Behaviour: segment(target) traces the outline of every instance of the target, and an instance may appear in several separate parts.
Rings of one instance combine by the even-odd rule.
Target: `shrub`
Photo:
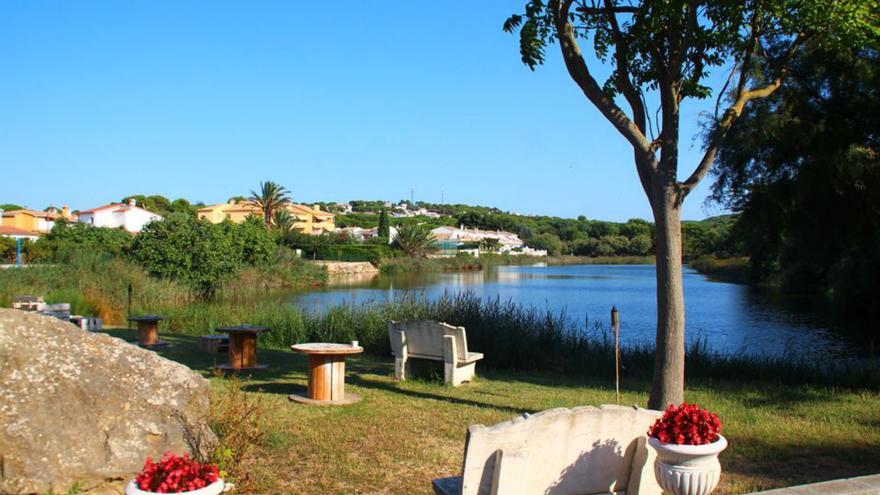
[[[198,220],[184,214],[175,214],[162,221],[149,223],[137,237],[132,247],[132,256],[153,275],[189,283],[204,295],[211,296],[224,280],[228,279],[234,272],[243,266],[258,266],[268,264],[275,251],[275,244],[271,234],[262,225],[259,220],[252,219],[238,225],[228,222],[214,225],[204,220]]]
[[[416,257],[424,257],[428,254],[437,250],[437,246],[429,228],[423,225],[415,224],[401,224],[392,245],[409,256]]]
[[[68,260],[82,251],[88,251],[104,253],[116,256],[128,253],[132,243],[132,235],[120,228],[95,227],[84,223],[71,223],[59,221],[46,236],[27,246],[28,261],[47,261],[60,262]]]

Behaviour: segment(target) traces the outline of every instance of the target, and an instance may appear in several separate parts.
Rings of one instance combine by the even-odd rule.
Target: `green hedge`
[[[339,244],[335,245],[318,246],[311,248],[303,248],[303,257],[307,259],[332,260],[335,261],[367,261],[372,263],[378,265],[382,259],[387,258],[394,257],[396,253],[388,246],[375,244]]]

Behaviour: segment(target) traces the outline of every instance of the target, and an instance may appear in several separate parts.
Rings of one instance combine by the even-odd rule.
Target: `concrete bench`
[[[424,359],[444,362],[444,378],[446,383],[457,386],[466,381],[471,381],[475,375],[475,366],[477,361],[483,358],[483,353],[469,352],[467,346],[466,332],[464,328],[427,320],[412,320],[414,321],[390,322],[388,329],[392,352],[395,357],[395,379],[404,381],[409,373],[408,364],[410,359]]]
[[[89,316],[75,315],[70,315],[69,321],[80,328],[85,331],[98,332],[102,331],[103,322],[101,318]]]
[[[13,296],[12,308],[24,311],[39,311],[45,304],[44,298],[41,296]]]
[[[549,495],[663,495],[653,473],[654,452],[647,447],[647,430],[662,413],[658,411],[614,405],[605,405],[598,407],[558,408],[520,417],[488,427],[477,425],[469,427],[466,439],[462,476],[436,479],[432,483],[436,495],[544,494]]]
[[[41,314],[54,317],[62,320],[69,321],[70,317],[70,309],[71,305],[68,303],[57,303],[55,304],[43,304],[38,311]]]

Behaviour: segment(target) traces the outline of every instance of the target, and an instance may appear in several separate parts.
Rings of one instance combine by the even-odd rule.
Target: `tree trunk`
[[[679,405],[683,400],[684,374],[684,350],[685,312],[682,279],[681,229],[680,218],[680,203],[674,188],[667,184],[654,188],[653,214],[655,222],[657,319],[655,360],[652,389],[648,404],[650,409],[663,410],[670,404]]]

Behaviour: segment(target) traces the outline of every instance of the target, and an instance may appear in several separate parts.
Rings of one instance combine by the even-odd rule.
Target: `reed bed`
[[[471,293],[447,293],[432,300],[416,294],[384,302],[369,301],[345,304],[319,311],[299,308],[290,303],[290,293],[251,283],[240,276],[213,301],[200,300],[186,287],[149,276],[137,266],[117,258],[83,257],[70,264],[0,272],[0,304],[8,307],[14,294],[42,294],[51,302],[71,302],[73,312],[99,315],[112,325],[125,326],[129,283],[133,288],[131,313],[160,313],[168,318],[162,330],[193,336],[211,334],[217,326],[244,324],[265,325],[274,330],[258,339],[260,347],[284,350],[293,344],[310,341],[331,342],[359,341],[368,353],[386,359],[390,354],[387,325],[390,320],[433,319],[467,327],[469,347],[486,354],[480,366],[510,371],[546,371],[583,376],[614,377],[614,345],[610,328],[599,322],[574,319],[569,314],[523,306],[508,300],[480,298]],[[875,363],[857,360],[808,360],[796,356],[762,357],[747,354],[723,355],[710,351],[705,340],[687,348],[687,380],[735,380],[876,389],[880,388],[880,374]],[[621,350],[622,376],[624,380],[649,380],[653,372],[654,358],[652,345],[628,345]],[[307,285],[314,275],[290,272],[281,277],[291,287]],[[298,276],[304,278],[299,282],[290,279]]]

